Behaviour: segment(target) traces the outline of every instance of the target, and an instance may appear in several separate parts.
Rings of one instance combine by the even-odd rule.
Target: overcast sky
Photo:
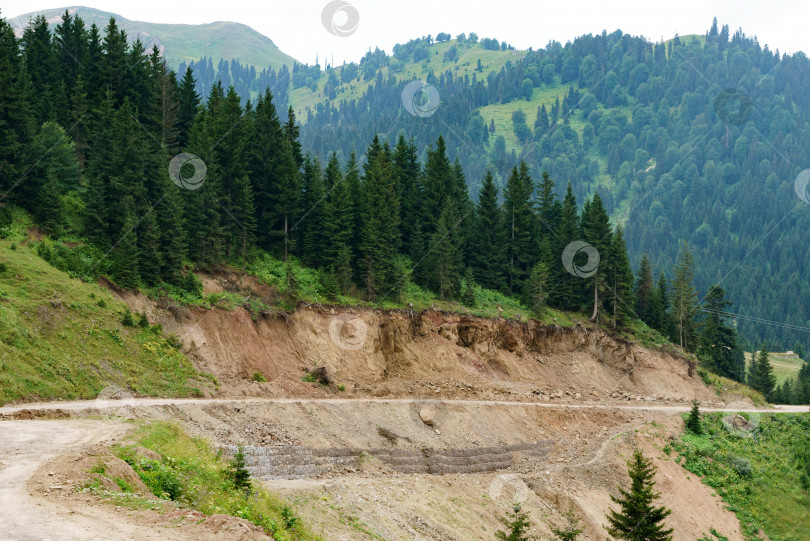
[[[757,35],[761,43],[783,52],[810,51],[810,0],[679,0],[667,2],[652,2],[648,0],[584,0],[543,2],[535,0],[491,0],[487,2],[452,0],[344,0],[355,8],[360,20],[355,31],[344,38],[333,35],[322,25],[322,13],[329,0],[270,0],[263,2],[244,0],[167,0],[84,0],[83,5],[117,13],[129,19],[166,23],[202,23],[224,20],[240,22],[248,25],[271,38],[282,50],[303,62],[312,63],[317,53],[321,59],[334,57],[335,63],[358,60],[370,48],[379,47],[389,52],[394,44],[427,34],[475,32],[481,37],[492,37],[509,42],[520,49],[544,47],[550,40],[564,42],[583,34],[620,29],[627,33],[644,36],[652,40],[668,39],[674,35],[703,34],[709,27],[714,16],[733,31],[741,26],[747,35]],[[1,13],[8,18],[32,11],[67,6],[58,0],[4,0]],[[335,22],[339,27],[347,22],[346,11],[336,14]]]

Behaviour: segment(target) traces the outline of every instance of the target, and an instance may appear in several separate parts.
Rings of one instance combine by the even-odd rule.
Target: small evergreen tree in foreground
[[[610,535],[616,538],[631,541],[671,541],[673,529],[665,529],[664,520],[672,511],[664,506],[657,507],[652,504],[661,494],[654,492],[654,483],[653,478],[656,470],[650,459],[646,459],[641,451],[637,449],[628,464],[628,473],[631,479],[631,486],[629,491],[619,488],[621,498],[611,496],[612,501],[619,504],[621,511],[610,510],[607,518],[610,525],[605,527]]]
[[[229,465],[226,471],[227,476],[237,489],[243,489],[246,491],[250,490],[252,485],[249,472],[246,466],[244,451],[242,447],[239,447],[237,451],[229,462]]]
[[[700,421],[699,403],[697,400],[693,400],[693,404],[688,417],[686,420],[686,428],[692,433],[696,435],[702,435],[702,429]]]
[[[558,528],[551,528],[551,530],[559,541],[575,541],[584,530],[578,527],[578,523],[579,521],[573,513],[570,511],[565,514],[568,525],[564,528],[556,529]]]
[[[513,503],[511,511],[508,512],[507,517],[499,519],[507,529],[508,533],[498,529],[495,535],[496,539],[503,541],[529,541],[535,538],[527,533],[531,526],[527,513],[523,511],[520,503]]]

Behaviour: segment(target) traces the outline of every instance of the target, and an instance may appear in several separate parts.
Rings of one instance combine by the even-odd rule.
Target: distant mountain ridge
[[[291,67],[298,61],[279,49],[270,38],[241,23],[221,21],[204,24],[169,24],[135,21],[114,13],[82,6],[72,6],[53,9],[39,10],[8,19],[18,36],[22,35],[22,31],[31,19],[40,13],[44,14],[51,28],[59,23],[66,8],[71,14],[78,13],[88,26],[94,23],[102,30],[111,17],[115,18],[120,28],[126,32],[130,43],[139,37],[148,51],[156,44],[173,69],[177,69],[181,62],[188,63],[206,56],[217,61],[221,58],[228,60],[237,59],[243,64],[256,66],[258,70],[270,66],[277,71],[284,65]]]

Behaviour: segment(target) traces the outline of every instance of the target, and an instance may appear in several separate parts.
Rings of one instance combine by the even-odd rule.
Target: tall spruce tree
[[[634,286],[635,300],[635,308],[637,316],[648,325],[653,327],[654,280],[653,279],[652,268],[648,254],[643,254]]]
[[[563,202],[558,233],[551,241],[552,245],[552,262],[551,266],[554,286],[550,290],[549,304],[562,309],[571,310],[579,310],[583,301],[584,281],[580,278],[574,276],[567,272],[561,262],[562,253],[567,245],[581,238],[582,234],[576,199],[571,185],[569,182]]]
[[[697,293],[694,287],[694,262],[693,257],[685,241],[681,246],[677,262],[673,272],[672,291],[672,299],[673,313],[677,327],[679,345],[685,349],[689,350],[694,347],[693,341],[694,333],[694,317],[697,310]]]
[[[495,185],[492,173],[488,171],[479,195],[473,236],[471,244],[472,248],[471,261],[474,274],[481,285],[486,288],[501,291],[506,291],[506,281],[504,275],[506,265],[504,245],[506,240],[503,225],[503,215],[498,204],[498,190]]]
[[[776,379],[769,358],[769,352],[766,344],[763,343],[758,354],[753,375],[753,388],[761,392],[767,399],[771,399],[776,385]]]
[[[600,264],[597,268],[595,273],[587,279],[588,288],[592,293],[592,307],[591,321],[598,321],[599,311],[602,305],[603,299],[599,294],[608,289],[611,263],[610,259],[612,239],[612,233],[608,216],[605,210],[600,196],[597,192],[590,201],[585,204],[582,214],[582,227],[584,240],[597,250],[600,255]]]
[[[397,256],[400,242],[399,219],[399,202],[387,144],[382,146],[376,135],[367,154],[374,157],[366,166],[364,173],[364,185],[363,228],[360,248],[363,255],[363,273],[368,299],[372,301],[379,301],[395,298],[397,290],[403,285],[398,283],[400,277],[397,272]]]
[[[530,199],[534,190],[533,182],[529,174],[527,164],[521,160],[520,166],[514,166],[508,179],[504,197],[503,210],[505,219],[506,241],[506,254],[508,266],[507,287],[510,292],[518,292],[522,290],[523,282],[528,277],[533,261],[532,254],[537,250],[533,245],[536,230],[535,223],[535,217],[532,211]]]
[[[614,323],[614,328],[626,325],[635,314],[633,305],[634,301],[632,292],[633,278],[622,227],[617,227],[612,237],[610,248],[608,252],[609,272],[607,278],[612,308]]]
[[[725,312],[732,304],[726,300],[724,289],[717,285],[712,285],[704,300],[704,309],[706,313],[699,338],[698,350],[703,358],[709,358],[712,371],[721,375],[741,382],[744,375],[744,355],[737,343],[735,330],[726,324],[726,317]]]
[[[329,240],[328,236],[329,232],[325,225],[327,214],[326,194],[323,180],[323,176],[319,160],[308,153],[304,158],[303,171],[303,185],[302,205],[303,213],[298,226],[301,230],[302,244],[302,261],[307,265],[319,268],[325,266]]]
[[[200,97],[195,88],[195,80],[191,68],[187,66],[177,90],[177,143],[180,149],[184,149],[188,143],[191,127],[200,105]]]
[[[463,258],[462,245],[460,241],[462,235],[461,230],[462,220],[453,201],[448,196],[439,216],[435,232],[431,236],[425,265],[428,282],[428,286],[439,295],[440,299],[455,299],[459,297],[461,290],[461,275],[463,268]]]

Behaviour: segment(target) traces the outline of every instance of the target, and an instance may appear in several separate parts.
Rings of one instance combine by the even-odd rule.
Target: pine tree
[[[553,265],[551,265],[554,286],[550,292],[549,305],[568,310],[579,310],[583,300],[583,289],[584,281],[568,273],[561,263],[561,256],[566,246],[570,243],[581,238],[581,229],[576,200],[571,184],[569,182],[563,202],[558,235],[552,239],[552,245]]]
[[[538,261],[533,267],[525,287],[524,295],[533,313],[538,317],[542,317],[544,313],[547,303],[549,284],[548,286],[550,272],[549,271],[548,264],[543,261]]]
[[[766,343],[762,343],[755,366],[755,371],[753,375],[753,389],[760,391],[769,400],[776,385],[776,379],[771,365],[769,359],[769,354]]]
[[[127,41],[125,32],[119,28],[115,19],[111,17],[105,29],[102,44],[103,53],[99,67],[103,85],[111,90],[115,106],[122,104],[127,93],[126,82],[126,75],[128,67],[127,48]]]
[[[673,272],[674,276],[672,284],[673,305],[674,315],[677,325],[679,345],[683,348],[689,350],[693,347],[692,338],[694,331],[693,319],[697,309],[697,293],[693,285],[694,278],[693,257],[686,244],[683,243]]]
[[[664,335],[674,340],[672,329],[673,326],[670,311],[669,288],[669,284],[667,279],[663,272],[660,272],[657,285],[654,291],[652,307],[652,326]]]
[[[693,400],[692,407],[688,416],[685,423],[687,429],[693,434],[697,435],[701,435],[703,432],[700,419],[699,403],[697,400]]]
[[[323,177],[319,160],[308,153],[304,158],[303,171],[303,186],[302,207],[304,211],[299,227],[302,232],[302,260],[307,266],[321,267],[326,264],[326,258],[329,242],[329,232],[325,225],[327,214],[326,193],[324,188]]]
[[[608,216],[603,206],[601,198],[597,192],[591,200],[585,204],[582,214],[582,227],[584,240],[597,250],[601,259],[609,258],[612,239],[612,233]],[[599,310],[602,303],[600,292],[604,291],[608,285],[609,271],[611,265],[609,259],[605,264],[600,264],[596,271],[586,282],[593,293],[593,306],[591,320],[598,321]]]
[[[250,164],[251,178],[255,193],[255,206],[259,236],[259,246],[277,255],[283,254],[285,262],[290,248],[289,237],[291,228],[299,217],[301,182],[298,167],[286,133],[278,118],[272,96],[268,88],[258,99],[255,111],[250,149]]]
[[[25,67],[35,92],[30,97],[33,114],[37,127],[56,117],[54,108],[57,88],[55,57],[51,39],[51,32],[44,14],[39,13],[23,31],[21,42],[25,53],[23,57],[25,62]]]
[[[327,191],[324,223],[323,227],[325,234],[326,245],[323,256],[325,265],[331,268],[342,291],[347,291],[352,281],[352,269],[351,246],[353,236],[355,207],[349,189],[348,183],[344,180],[336,154],[330,156],[325,173],[325,186]]]
[[[503,216],[498,203],[498,191],[493,179],[491,172],[487,172],[482,188],[479,194],[472,245],[471,260],[474,274],[483,287],[500,291],[506,291],[506,282],[504,276],[504,271],[506,264],[504,248],[505,238],[503,226]]]
[[[396,260],[400,243],[398,218],[399,214],[399,203],[387,146],[383,147],[376,136],[367,154],[373,157],[365,169],[364,193],[365,197],[363,209],[361,251],[363,255],[363,274],[365,281],[368,299],[374,301],[395,298],[398,289],[402,287],[397,271]]]
[[[562,205],[554,190],[555,183],[550,177],[547,171],[543,171],[538,188],[538,199],[537,206],[538,228],[537,237],[541,238],[544,236],[549,237],[557,232],[562,213]]]
[[[177,143],[180,149],[184,149],[188,143],[191,127],[198,110],[200,103],[200,98],[195,89],[195,83],[193,72],[190,67],[187,67],[182,79],[177,90]]]
[[[568,525],[564,528],[550,528],[559,541],[576,541],[579,536],[584,530],[578,527],[578,523],[579,521],[573,513],[570,511],[565,514]]]
[[[64,220],[59,186],[56,173],[52,170],[48,172],[48,180],[41,186],[37,197],[36,214],[37,221],[42,228],[47,232],[55,236],[59,236],[63,230]]]
[[[725,310],[732,305],[725,299],[725,291],[717,285],[712,285],[704,300],[704,310],[706,314],[700,335],[698,348],[702,354],[708,356],[715,372],[730,379],[740,380],[743,367],[740,363],[740,354],[742,353],[737,344],[736,331],[725,324],[726,319]]]
[[[460,239],[461,234],[460,230],[461,220],[458,215],[454,204],[448,197],[440,214],[435,233],[431,236],[429,249],[425,264],[429,286],[442,300],[457,298],[461,291],[461,274],[463,266],[463,257]]]
[[[394,150],[394,173],[401,203],[400,216],[401,239],[404,246],[410,246],[413,229],[419,219],[422,200],[421,169],[417,157],[417,152],[414,140],[407,141],[401,134]]]
[[[632,290],[633,276],[621,227],[617,227],[612,239],[608,255],[609,261],[609,273],[608,277],[614,321],[614,328],[625,325],[634,315]]]
[[[611,500],[620,506],[620,511],[611,510],[607,516],[609,525],[606,529],[610,535],[616,538],[631,541],[668,541],[672,539],[673,529],[665,529],[664,520],[672,511],[662,506],[656,507],[653,503],[661,494],[654,492],[654,483],[653,479],[656,469],[652,464],[651,460],[644,457],[641,451],[637,449],[628,464],[628,473],[631,479],[631,486],[629,491],[619,487],[620,497],[611,496]]]
[[[506,527],[507,531],[498,530],[495,534],[496,539],[503,541],[529,541],[535,538],[528,534],[532,525],[526,512],[522,511],[522,507],[520,503],[514,503],[506,518],[500,518],[501,523]]]
[[[504,195],[503,211],[505,216],[506,242],[506,254],[508,265],[507,287],[510,292],[516,292],[521,291],[523,282],[528,276],[533,260],[532,256],[535,250],[533,246],[534,235],[536,230],[530,200],[534,189],[533,182],[528,172],[528,167],[525,162],[521,161],[520,166],[513,166]]]
[[[229,463],[226,473],[227,477],[230,479],[236,489],[240,490],[249,491],[252,485],[250,473],[246,465],[244,449],[240,446]]]
[[[467,308],[475,308],[476,304],[476,291],[477,285],[471,268],[467,267],[465,271],[464,277],[465,289],[464,287],[463,302]]]
[[[303,160],[302,147],[300,141],[300,127],[296,124],[294,111],[291,105],[288,109],[288,119],[284,127],[285,134],[287,138],[295,162],[298,169],[302,168]]]
[[[0,182],[0,203],[8,203],[13,197],[13,193],[24,176],[26,169],[22,164],[28,163],[26,152],[33,130],[32,116],[25,91],[27,81],[21,80],[21,67],[23,63],[20,54],[19,44],[11,27],[4,19],[0,17],[0,120]]]
[[[653,319],[654,287],[652,269],[648,255],[644,254],[642,257],[634,287],[636,301],[635,302],[635,308],[637,316],[648,325],[653,327]]]
[[[113,245],[110,255],[111,263],[110,267],[113,280],[117,285],[125,289],[135,289],[139,284],[139,262],[138,243],[136,227],[137,223],[134,213],[130,210],[125,213],[121,234]],[[135,202],[128,200],[124,202],[124,208],[131,208]]]

